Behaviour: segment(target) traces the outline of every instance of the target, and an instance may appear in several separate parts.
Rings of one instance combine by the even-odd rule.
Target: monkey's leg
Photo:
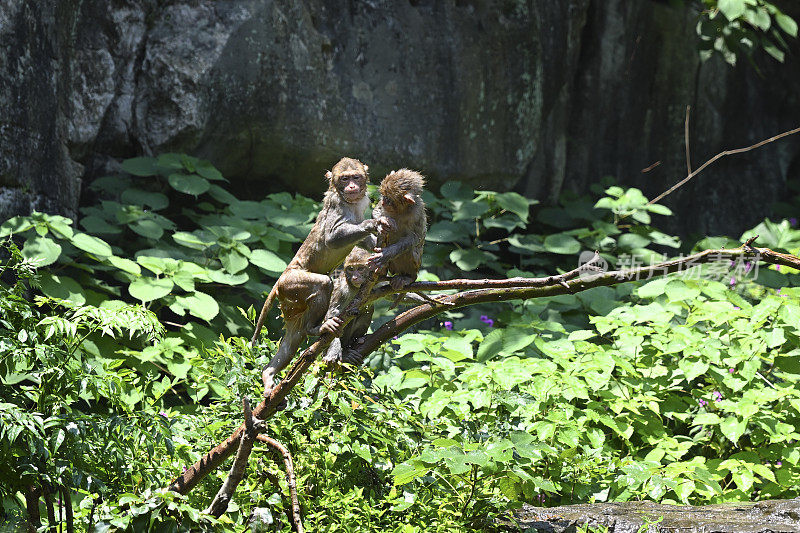
[[[306,335],[311,320],[320,320],[325,314],[329,302],[332,285],[330,278],[326,275],[312,273],[299,269],[284,272],[282,276],[276,290],[284,318],[286,332],[275,355],[262,373],[262,379],[265,389],[265,396],[269,395],[274,385],[274,375],[286,367],[293,357]]]
[[[337,363],[341,361],[342,351],[342,345],[340,337],[335,337],[329,346],[324,357],[323,356],[323,361],[328,364]]]
[[[275,382],[274,378],[276,374],[285,368],[291,360],[305,337],[305,331],[293,328],[287,324],[286,332],[279,344],[278,350],[265,368],[262,373],[262,379],[265,390],[265,397],[269,397],[274,386]]]

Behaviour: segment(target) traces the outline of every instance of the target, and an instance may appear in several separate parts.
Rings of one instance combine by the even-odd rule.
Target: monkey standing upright
[[[356,245],[345,260],[343,269],[335,278],[329,307],[325,319],[326,323],[336,324],[334,320],[340,315],[352,301],[359,289],[369,277],[371,271],[366,261],[372,253]],[[340,336],[334,339],[329,346],[323,359],[327,363],[343,362],[357,365],[362,363],[362,359],[353,349],[357,342],[367,331],[371,323],[375,307],[371,305],[364,309],[344,327]]]
[[[342,158],[326,175],[330,185],[325,195],[322,208],[312,229],[285,270],[278,279],[269,294],[260,313],[252,340],[254,345],[267,314],[276,296],[279,301],[286,330],[276,353],[261,374],[267,396],[273,387],[275,374],[287,366],[305,337],[309,334],[336,332],[341,324],[339,320],[327,320],[317,327],[328,309],[332,287],[332,282],[328,274],[341,263],[357,243],[377,232],[377,221],[364,218],[364,212],[369,206],[369,199],[367,195],[368,167],[356,159]]]
[[[388,268],[388,272],[395,275],[390,280],[390,284],[393,289],[398,289],[415,281],[420,267],[423,247],[427,229],[425,207],[421,194],[425,182],[423,176],[418,172],[403,168],[387,175],[380,184],[381,199],[373,212],[373,217],[379,223],[378,244],[376,251],[368,260],[369,267],[377,269]]]

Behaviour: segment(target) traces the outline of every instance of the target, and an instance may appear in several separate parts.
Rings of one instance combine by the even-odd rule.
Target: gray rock
[[[651,502],[601,503],[543,508],[526,505],[516,513],[517,524],[507,524],[512,530],[545,533],[572,533],[579,527],[608,528],[608,533],[793,533],[800,532],[800,499],[763,501],[755,503],[739,503],[699,506],[662,505]]]
[[[393,167],[408,166],[423,170],[435,184],[457,178],[479,188],[514,190],[551,201],[566,189],[581,192],[606,174],[654,196],[685,175],[683,124],[686,105],[692,105],[693,168],[721,150],[746,145],[791,127],[800,113],[796,40],[784,66],[770,60],[731,68],[716,59],[701,65],[695,49],[695,11],[654,1],[543,0],[498,2],[369,0],[345,6],[324,0],[38,0],[3,0],[0,16],[0,168],[0,216],[37,209],[75,215],[83,184],[116,169],[121,158],[174,150],[211,159],[245,197],[288,188],[320,197],[323,172],[342,155],[356,156],[369,163],[376,178]],[[761,150],[722,160],[676,193],[668,201],[679,213],[671,229],[734,234],[762,219],[772,202],[784,196],[785,180],[800,177],[799,139],[789,139]]]

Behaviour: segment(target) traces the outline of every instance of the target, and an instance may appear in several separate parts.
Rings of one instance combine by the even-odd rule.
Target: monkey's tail
[[[265,301],[257,321],[251,343],[254,346],[258,338],[267,314],[269,311],[272,305],[277,293],[277,282],[271,290]]]

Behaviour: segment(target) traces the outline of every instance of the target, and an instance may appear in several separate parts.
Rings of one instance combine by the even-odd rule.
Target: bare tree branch
[[[291,499],[291,512],[290,516],[293,528],[296,533],[305,533],[302,524],[300,508],[296,486],[296,478],[293,465],[293,462],[290,451],[278,441],[273,438],[261,434],[256,437],[259,441],[273,447],[282,455],[286,470],[286,477]]]

